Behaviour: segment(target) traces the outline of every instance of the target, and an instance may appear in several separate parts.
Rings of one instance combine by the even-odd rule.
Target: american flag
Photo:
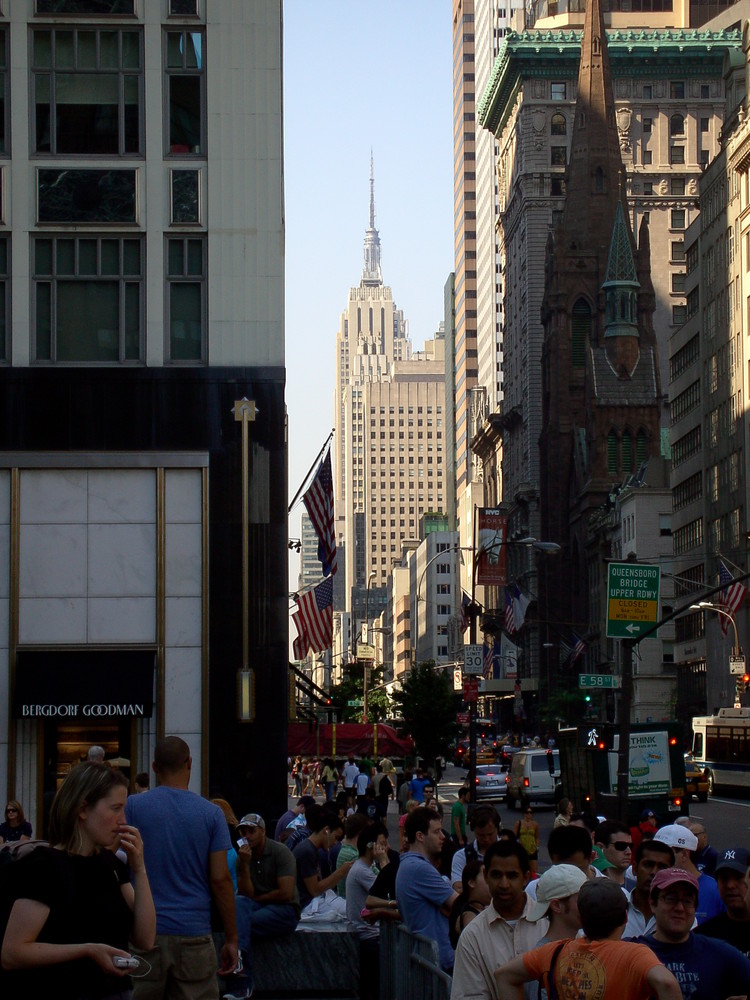
[[[310,648],[314,652],[320,652],[332,646],[332,616],[333,578],[330,576],[315,587],[300,596],[298,602],[298,609],[292,616],[298,635],[293,644],[294,657],[298,660],[303,660]]]
[[[330,454],[330,449],[322,461],[310,486],[302,499],[307,510],[313,527],[319,539],[318,556],[321,562],[324,576],[335,574],[337,570],[337,559],[335,533],[333,487]]]
[[[722,604],[729,614],[734,615],[743,603],[746,589],[742,583],[736,582],[722,560],[720,561],[719,574],[719,584],[726,587],[720,594]],[[726,636],[731,621],[724,615],[720,615],[722,633]]]
[[[572,651],[572,663],[575,663],[578,658],[584,653],[586,647],[584,642],[575,632],[571,632],[571,636],[573,644]]]
[[[504,625],[507,632],[511,634],[517,631],[515,620],[514,607],[513,600],[510,592],[507,587],[505,590],[505,606]]]

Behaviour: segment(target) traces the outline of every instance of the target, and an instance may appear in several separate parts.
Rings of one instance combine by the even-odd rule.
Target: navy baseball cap
[[[725,850],[718,858],[715,868],[715,873],[721,870],[730,870],[744,876],[750,864],[750,853],[744,848],[739,847]]]

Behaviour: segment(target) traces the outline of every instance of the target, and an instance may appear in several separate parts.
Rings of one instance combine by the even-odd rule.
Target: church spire
[[[371,149],[370,176],[370,192],[369,227],[366,233],[364,243],[364,264],[362,278],[362,283],[366,285],[382,285],[381,258],[381,251],[379,234],[375,226],[374,174],[373,155]]]
[[[623,168],[615,117],[615,107],[606,32],[604,26],[601,0],[587,0],[578,79],[578,86],[569,162],[563,224],[578,246],[592,248],[608,244],[614,222],[616,205],[624,195]]]

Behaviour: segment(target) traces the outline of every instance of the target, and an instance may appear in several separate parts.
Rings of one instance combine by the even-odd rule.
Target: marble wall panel
[[[24,470],[21,475],[20,496],[22,523],[83,524],[87,519],[87,474],[85,470]]]
[[[156,596],[156,530],[154,524],[89,524],[88,529],[89,558],[88,563],[88,592],[90,596]]]
[[[10,525],[6,524],[0,523],[0,598],[7,598],[9,595],[10,577]]]
[[[194,598],[166,598],[166,627],[165,640],[167,646],[199,646],[201,642],[201,617],[202,603],[200,597]]]
[[[51,597],[74,597],[85,596],[87,571],[86,527],[82,524],[64,523],[27,523],[21,525],[20,550],[20,594],[22,598]]]
[[[7,470],[0,470],[0,525],[5,524],[9,524],[10,520],[10,472]]]
[[[197,647],[172,648],[166,649],[165,660],[165,727],[167,734],[186,732],[199,732],[201,725],[201,650]]]
[[[156,611],[154,598],[149,598],[116,597],[118,598],[99,598],[89,599],[87,603],[88,617],[87,635],[89,643],[143,643],[156,641]]]
[[[165,495],[165,510],[167,523],[193,523],[200,522],[202,507],[201,503],[202,483],[201,470],[167,470],[166,474]]]
[[[91,470],[88,474],[88,523],[154,523],[156,514],[156,472],[152,470]]]
[[[20,599],[19,616],[19,640],[20,644],[39,643],[85,643],[87,639],[87,602],[85,598],[24,598]]]
[[[202,580],[201,549],[201,524],[168,524],[166,530],[166,596],[200,596]]]

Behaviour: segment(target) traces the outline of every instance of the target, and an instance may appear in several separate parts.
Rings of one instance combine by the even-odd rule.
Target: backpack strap
[[[547,990],[548,1000],[559,1000],[559,995],[554,984],[554,973],[558,958],[564,946],[568,943],[566,938],[559,944],[553,953],[551,959],[548,974],[548,981]],[[540,982],[540,994],[541,992],[541,980]]]

